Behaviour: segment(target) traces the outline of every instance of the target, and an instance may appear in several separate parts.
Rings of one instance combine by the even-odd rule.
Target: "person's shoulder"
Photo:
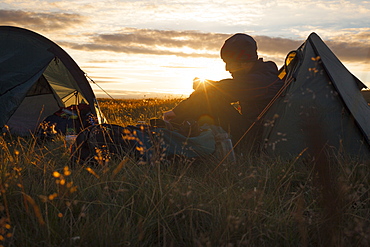
[[[235,80],[232,78],[225,78],[227,79],[223,79],[217,82],[220,84],[227,83],[229,83],[233,81]]]
[[[275,62],[271,61],[264,61],[263,59],[259,59],[258,61],[261,67],[266,68],[272,69],[274,70],[278,70],[278,68]]]

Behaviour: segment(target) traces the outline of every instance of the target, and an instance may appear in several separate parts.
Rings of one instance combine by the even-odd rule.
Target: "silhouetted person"
[[[244,133],[255,120],[261,112],[279,90],[284,83],[278,77],[278,69],[275,63],[271,61],[264,62],[262,58],[258,58],[257,51],[257,45],[255,41],[251,36],[241,33],[237,33],[226,40],[221,49],[220,55],[226,65],[226,70],[230,72],[232,79],[226,79],[218,81],[206,81],[198,86],[192,94],[170,111],[164,113],[163,117],[165,121],[180,123],[188,119],[192,119],[198,121],[200,125],[207,123],[221,126],[224,130],[230,133],[234,142],[238,141]],[[246,137],[246,139],[252,140],[260,137],[260,127],[258,123]],[[237,110],[232,104],[237,101],[242,109]]]

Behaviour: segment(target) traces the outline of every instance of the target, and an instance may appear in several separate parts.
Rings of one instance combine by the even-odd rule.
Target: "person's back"
[[[270,61],[265,62],[261,59],[258,59],[249,72],[242,71],[233,74],[233,79],[226,79],[225,87],[223,90],[231,95],[240,102],[242,114],[247,121],[250,122],[255,120],[265,107],[279,90],[284,83],[277,77],[278,71],[276,64]]]
[[[249,127],[255,120],[281,87],[283,83],[278,77],[278,70],[275,62],[265,62],[257,57],[257,45],[253,38],[244,34],[236,34],[226,40],[221,50],[221,57],[226,65],[226,70],[230,72],[232,78],[210,83],[208,86],[201,87],[193,92],[188,99],[181,102],[171,111],[164,114],[164,119],[174,121],[180,122],[190,118],[200,122],[219,125],[231,134],[234,142],[238,141]],[[234,102],[239,102],[241,106],[241,114],[230,104]],[[258,126],[249,135],[254,137],[259,135]]]

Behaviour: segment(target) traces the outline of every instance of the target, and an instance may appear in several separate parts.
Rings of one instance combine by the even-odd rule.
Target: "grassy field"
[[[297,159],[290,161],[236,154],[238,159],[235,164],[221,163],[214,157],[199,160],[176,159],[170,162],[159,160],[151,164],[143,164],[126,157],[93,167],[83,166],[70,168],[70,149],[62,135],[51,141],[41,141],[35,138],[26,138],[3,136],[0,140],[1,165],[0,170],[0,245],[9,246],[226,246],[370,246],[370,164],[352,160],[324,159],[313,161]],[[161,116],[162,112],[173,107],[181,99],[114,100],[100,99],[101,108],[109,122],[123,126]]]

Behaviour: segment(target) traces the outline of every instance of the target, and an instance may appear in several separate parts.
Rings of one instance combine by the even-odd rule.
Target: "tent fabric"
[[[0,26],[0,126],[8,125],[12,131],[12,129],[25,133],[30,131],[28,128],[23,128],[20,126],[31,126],[20,122],[32,122],[36,123],[43,119],[39,119],[43,112],[49,112],[55,109],[55,106],[64,107],[83,102],[90,104],[92,114],[97,116],[100,123],[102,118],[97,101],[89,83],[86,78],[84,73],[70,56],[60,47],[55,43],[39,34],[29,30],[17,27],[5,26]],[[37,106],[30,112],[20,111],[24,109],[32,110],[27,107],[18,108],[27,97],[27,101],[30,105]],[[50,95],[45,97],[50,100],[42,100],[42,97],[37,96],[48,94]],[[18,112],[17,117],[11,120],[15,112]],[[34,119],[27,119],[33,116]],[[22,115],[27,116],[22,118]]]
[[[8,121],[7,126],[11,127],[13,133],[22,134],[27,134],[27,131],[35,132],[37,129],[39,123],[45,118],[50,115],[59,110],[59,106],[55,100],[52,94],[42,94],[44,95],[32,96],[26,96],[12,116]],[[34,109],[41,109],[41,111],[36,114]],[[46,101],[48,103],[48,107],[44,107]]]
[[[50,62],[48,66],[44,72],[44,75],[47,80],[52,86],[53,88],[61,99],[65,98],[66,97],[77,90],[78,91],[82,91],[79,87],[79,85],[75,80],[70,72],[58,58],[55,58]]]
[[[313,146],[317,145],[318,139],[325,143],[325,147],[335,152],[351,156],[370,156],[369,146],[370,116],[370,109],[360,90],[363,84],[349,72],[334,54],[320,38],[317,34],[312,33],[304,43],[296,51],[295,66],[287,74],[294,78],[291,83],[264,116],[263,151],[268,154],[286,157],[298,156],[302,153],[309,153]]]
[[[153,146],[160,144],[162,147],[166,156],[170,157],[174,155],[180,155],[189,158],[193,158],[197,157],[210,155],[215,152],[216,144],[215,138],[213,133],[211,129],[206,129],[201,132],[198,136],[191,137],[187,137],[180,133],[176,131],[172,131],[164,128],[156,128],[151,130],[158,135],[161,139],[154,142],[147,136],[142,136],[138,135],[141,140],[144,144],[147,150],[151,151],[153,148]]]
[[[363,97],[360,90],[358,88],[357,83],[358,79],[348,71],[335,55],[330,50],[324,43],[317,35],[312,34],[309,39],[315,49],[316,47],[316,52],[320,57],[322,61],[323,66],[333,84],[333,85],[343,100],[360,127],[369,140],[370,136],[370,124],[369,126],[370,109],[366,101]]]
[[[216,154],[217,147],[215,135],[227,133],[217,126],[210,126],[206,125],[202,126],[199,135],[189,137],[184,135],[178,130],[170,130],[166,128],[158,127],[152,127],[148,125],[129,125],[125,127],[112,124],[101,124],[87,127],[79,133],[71,148],[72,164],[80,164],[87,163],[94,164],[113,158],[117,155],[120,156],[129,154],[138,160],[150,162],[160,159],[170,159],[176,156],[188,158],[193,158],[206,157],[210,155]],[[97,160],[93,157],[101,157]]]

